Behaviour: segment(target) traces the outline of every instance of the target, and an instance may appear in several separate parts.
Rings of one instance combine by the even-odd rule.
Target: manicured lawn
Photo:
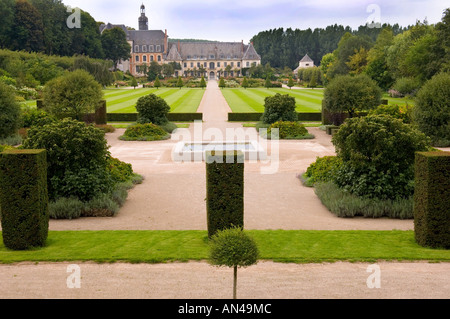
[[[139,98],[152,93],[164,99],[170,106],[173,113],[196,113],[203,96],[205,90],[199,89],[192,89],[162,88],[158,89],[150,88],[145,88],[143,89],[108,89],[104,90],[104,98],[107,102],[107,113],[136,113],[135,106]]]
[[[42,262],[83,261],[106,262],[157,263],[173,261],[208,260],[208,240],[206,231],[66,231],[60,232],[50,231],[46,247],[25,251],[13,251],[6,249],[0,239],[0,263],[13,263],[26,261]],[[255,240],[260,250],[260,259],[278,262],[309,263],[334,262],[339,261],[364,262],[373,262],[379,260],[400,260],[417,261],[421,260],[450,262],[450,251],[424,248],[414,243],[414,231],[286,231],[282,230],[270,231],[256,231],[247,231]]]
[[[264,113],[264,101],[266,97],[273,96],[278,93],[283,95],[288,94],[296,99],[297,112],[314,113],[320,113],[322,108],[323,94],[324,90],[320,89],[291,90],[280,88],[273,88],[269,89],[263,88],[251,88],[247,89],[237,88],[227,88],[222,90],[224,96],[233,112],[238,113],[245,113],[250,112]]]

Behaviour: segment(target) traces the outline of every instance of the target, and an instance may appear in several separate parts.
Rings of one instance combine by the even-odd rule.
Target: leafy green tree
[[[117,66],[120,60],[128,60],[131,56],[131,47],[127,40],[125,32],[120,28],[117,27],[104,31],[101,36],[101,41],[102,45],[105,55],[106,59],[113,60],[114,70],[117,70]]]
[[[294,85],[294,82],[292,76],[290,76],[288,81],[287,85],[291,90]]]
[[[71,45],[70,49],[72,55],[76,54],[88,56],[92,58],[107,59],[114,61],[110,56],[121,55],[120,47],[110,46],[103,47],[102,35],[100,33],[98,25],[94,18],[87,12],[80,10],[81,20],[81,28],[75,28],[70,30],[71,40]],[[67,26],[64,22],[64,28]],[[108,56],[104,54],[108,52]]]
[[[237,299],[237,270],[241,267],[248,267],[257,263],[258,262],[259,254],[258,248],[254,240],[250,237],[240,228],[233,228],[219,231],[212,237],[210,245],[210,264],[218,266],[232,267],[234,271],[233,279],[233,299]]]
[[[135,77],[132,77],[131,81],[131,85],[135,90],[138,85],[138,83]]]
[[[100,84],[87,72],[83,70],[76,70],[53,80],[47,83],[43,94],[45,107],[49,113],[60,119],[69,117],[82,121],[85,114],[95,112],[103,95],[102,88]]]
[[[154,84],[154,88],[155,86],[158,90],[160,86],[161,88],[161,83],[159,79],[159,77],[156,77]]]
[[[19,128],[20,124],[20,105],[16,102],[15,97],[14,91],[6,84],[0,81],[0,138],[5,138],[15,134]]]
[[[433,145],[445,147],[450,146],[450,107],[449,103],[450,99],[450,72],[442,73],[435,76],[424,85],[417,94],[413,115],[414,122],[418,125],[419,129],[432,139]]]
[[[203,75],[201,78],[200,85],[200,86],[202,89],[206,88],[207,85],[205,79]]]
[[[162,69],[161,71],[165,79],[173,75],[175,71],[174,66],[174,65],[170,63],[168,64],[164,64],[162,65]]]
[[[14,10],[15,0],[2,0],[0,3],[0,18],[1,16],[0,23],[0,48],[5,48],[10,41],[9,37],[11,33],[10,32],[14,19]]]
[[[10,32],[10,42],[9,47],[13,50],[21,50],[38,52],[44,50],[44,28],[41,14],[27,0],[17,0],[15,4],[14,11],[15,12],[13,21]]]
[[[298,121],[298,116],[296,112],[296,107],[295,98],[288,95],[282,95],[278,93],[274,96],[265,98],[265,110],[263,115],[262,120],[264,124],[272,124],[280,121],[293,122]]]
[[[247,77],[244,77],[243,81],[241,86],[245,89],[247,89],[249,87],[249,83],[248,82]]]
[[[272,87],[272,83],[269,77],[267,77],[265,81],[265,82],[264,86],[268,89]]]
[[[106,86],[110,85],[114,80],[114,76],[110,71],[111,65],[111,61],[98,60],[94,60],[89,58],[85,56],[76,56],[72,68],[73,70],[82,69],[90,73],[101,85]]]
[[[180,91],[181,89],[184,85],[183,81],[181,77],[182,76],[179,76],[177,81],[176,86],[180,88]]]
[[[326,109],[332,113],[348,113],[350,117],[354,117],[358,111],[367,111],[376,107],[381,104],[382,91],[372,79],[364,74],[356,76],[345,75],[337,77],[330,82],[325,90],[324,97],[324,105]]]
[[[149,66],[147,72],[147,77],[149,81],[153,81],[158,77],[160,76],[162,71],[162,67],[158,62],[154,61],[152,61]]]
[[[140,98],[137,102],[136,109],[139,114],[138,123],[143,124],[151,123],[157,125],[163,125],[168,123],[167,115],[170,111],[170,107],[165,100],[158,96],[154,94],[150,94]]]
[[[223,77],[221,77],[219,81],[219,82],[218,86],[222,89],[225,88],[226,84],[225,85],[225,81]]]

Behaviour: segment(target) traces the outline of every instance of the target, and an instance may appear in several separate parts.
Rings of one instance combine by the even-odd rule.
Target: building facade
[[[149,30],[148,19],[145,12],[145,7],[143,4],[140,9],[140,16],[138,20],[139,26],[139,30],[131,30],[124,25],[104,24],[100,26],[100,32],[110,28],[118,27],[124,30],[127,36],[127,40],[131,47],[131,58],[126,61],[121,61],[117,67],[124,72],[128,71],[135,76],[143,76],[151,62],[156,62],[161,65],[165,63],[174,63],[180,67],[175,71],[174,76],[200,76],[202,75],[211,79],[216,79],[222,76],[241,76],[244,68],[249,68],[253,65],[257,65],[261,63],[261,58],[256,51],[252,44],[245,44],[242,42],[190,42],[180,41],[171,43],[166,30]]]
[[[311,68],[315,66],[314,61],[306,54],[299,63],[299,67],[298,68],[294,70],[294,74],[297,75],[298,71],[301,69],[307,68]]]

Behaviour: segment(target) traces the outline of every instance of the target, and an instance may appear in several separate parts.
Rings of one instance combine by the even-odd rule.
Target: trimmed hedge
[[[203,121],[203,113],[168,113],[167,116],[168,120],[172,122],[190,122],[198,120]],[[108,113],[107,118],[108,122],[136,122],[138,119],[138,113]]]
[[[244,227],[244,154],[241,152],[220,152],[210,151],[206,153],[206,168],[207,190],[206,202],[207,206],[207,216],[208,234],[209,238],[215,235],[217,231],[235,227]]]
[[[0,202],[2,202],[2,233],[5,246],[14,250],[24,250],[34,247],[44,246],[48,235],[49,220],[48,205],[47,176],[47,159],[45,150],[5,150],[0,157],[0,182],[2,186],[0,190]]]
[[[228,121],[233,122],[256,122],[260,121],[263,115],[263,113],[228,113]],[[298,115],[298,121],[313,121],[318,122],[322,121],[322,114],[320,113],[297,113]]]
[[[450,213],[449,209],[450,205],[450,152],[416,152],[415,177],[414,212],[415,238],[418,244],[425,247],[442,248],[450,249]]]

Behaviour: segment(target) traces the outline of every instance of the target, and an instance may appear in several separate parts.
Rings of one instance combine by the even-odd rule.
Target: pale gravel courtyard
[[[79,263],[82,276],[81,289],[69,289],[66,284],[68,263],[53,263],[0,265],[0,294],[4,299],[15,298],[63,298],[86,299],[94,298],[193,299],[229,299],[232,287],[232,270],[212,267],[205,262],[154,264],[105,264]],[[51,220],[49,230],[206,230],[206,184],[204,163],[176,163],[172,161],[172,150],[181,134],[194,133],[192,124],[190,129],[180,129],[172,140],[159,142],[123,142],[118,139],[123,129],[107,135],[112,155],[133,165],[134,170],[145,177],[144,182],[130,191],[128,200],[115,218],[86,218],[75,220]],[[318,298],[391,299],[403,298],[426,299],[448,299],[450,295],[450,263],[377,262],[381,270],[381,288],[368,288],[366,281],[370,274],[365,263],[301,264],[281,264],[265,261],[246,269],[239,270],[238,299],[314,299]],[[261,170],[273,164],[255,163],[245,163],[245,229],[325,230],[414,230],[413,220],[365,219],[361,218],[349,219],[337,218],[322,205],[312,189],[303,186],[297,177],[319,156],[334,155],[334,149],[330,137],[317,128],[309,128],[317,139],[301,141],[281,141],[279,145],[279,162],[273,174],[262,174]],[[199,110],[205,114],[203,129],[217,128],[225,132],[226,128],[242,128],[242,124],[225,122],[229,109],[215,82],[210,82]],[[256,138],[256,129],[248,128],[248,134]],[[276,149],[268,147],[269,154],[274,155]]]

